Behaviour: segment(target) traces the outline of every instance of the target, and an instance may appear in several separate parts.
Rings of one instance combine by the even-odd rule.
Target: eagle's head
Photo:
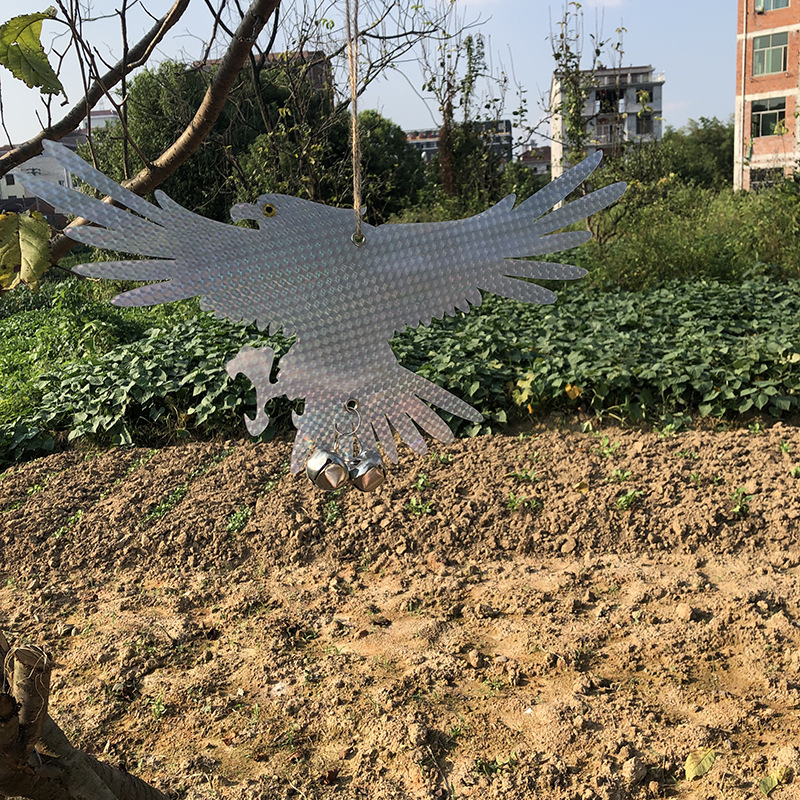
[[[255,204],[244,203],[233,206],[230,212],[231,219],[235,222],[242,220],[251,220],[257,223],[260,230],[278,233],[303,232],[307,235],[320,228],[331,233],[341,230],[344,235],[350,236],[354,229],[354,209],[337,208],[298,198],[279,194],[266,194],[259,197]]]

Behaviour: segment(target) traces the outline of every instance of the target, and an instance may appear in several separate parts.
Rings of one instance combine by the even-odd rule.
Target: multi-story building
[[[20,211],[33,208],[47,214],[52,213],[52,208],[46,204],[41,203],[32,192],[25,190],[25,179],[27,175],[41,176],[50,181],[65,186],[72,186],[72,177],[56,160],[42,153],[30,159],[0,178],[0,213],[7,211]],[[74,150],[81,141],[85,141],[85,133],[81,130],[63,137],[61,143]],[[9,150],[8,145],[0,148],[0,153]]]
[[[662,89],[665,79],[664,74],[655,74],[652,65],[584,71],[586,96],[582,115],[585,121],[585,129],[588,136],[587,156],[599,149],[607,153],[617,152],[624,143],[661,140],[662,136]],[[551,122],[551,173],[554,178],[563,173],[567,146],[564,140],[564,119],[559,110],[562,104],[562,73],[553,72],[550,94]]]
[[[493,152],[503,164],[508,162],[512,159],[513,139],[512,125],[509,119],[485,122],[474,122],[474,129],[487,141]],[[423,129],[419,130],[406,131],[406,141],[419,150],[423,159],[428,163],[437,154],[438,150],[439,129]]]
[[[738,0],[738,29],[735,118],[734,189],[755,189],[792,174],[797,169],[800,158],[800,141],[796,119],[800,106],[800,0]]]
[[[533,147],[523,152],[519,158],[520,163],[527,167],[534,175],[544,175],[549,173],[551,169],[551,146],[541,146],[539,147]]]

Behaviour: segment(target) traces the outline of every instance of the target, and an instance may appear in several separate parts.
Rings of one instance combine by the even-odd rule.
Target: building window
[[[750,189],[754,191],[774,186],[781,183],[785,176],[782,168],[768,168],[764,169],[750,169]]]
[[[785,97],[753,101],[751,107],[751,134],[752,138],[774,135],[779,135],[786,132],[785,123],[785,108],[786,104]]]
[[[755,0],[755,8],[756,12],[761,13],[778,9],[787,8],[789,5],[789,0]]]
[[[637,115],[636,122],[636,135],[653,135],[653,117],[649,114],[644,114],[642,115]]]
[[[765,35],[754,37],[753,68],[753,75],[760,75],[786,71],[787,67],[788,32]]]
[[[7,186],[10,186],[15,185],[15,179],[14,175],[8,173],[5,177],[5,181]]]

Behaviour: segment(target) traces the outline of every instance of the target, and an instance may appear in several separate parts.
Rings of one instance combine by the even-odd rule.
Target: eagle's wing
[[[291,334],[297,325],[297,305],[287,301],[296,289],[297,274],[279,264],[264,264],[264,232],[210,220],[187,210],[159,191],[155,192],[159,205],[152,204],[109,179],[63,145],[44,141],[44,150],[71,173],[111,198],[115,204],[104,203],[81,192],[40,179],[26,176],[25,185],[50,204],[101,226],[76,226],[66,229],[67,236],[85,244],[141,256],[143,260],[118,260],[81,265],[74,270],[86,276],[135,281],[162,281],[121,293],[111,302],[123,306],[151,305],[201,295],[201,307],[236,321],[257,322],[260,328],[281,328]],[[269,269],[269,281],[263,280],[265,267]]]
[[[375,232],[385,237],[385,250],[399,255],[390,266],[394,286],[399,287],[385,307],[386,317],[396,331],[408,325],[427,324],[433,319],[481,304],[481,289],[525,302],[552,303],[556,298],[555,293],[528,281],[533,280],[565,280],[583,277],[587,271],[574,266],[522,259],[573,248],[589,240],[592,234],[585,230],[556,233],[560,229],[595,213],[620,198],[627,185],[621,182],[609,185],[555,209],[600,163],[602,152],[598,151],[514,208],[514,195],[509,196],[482,214],[454,222],[380,226]]]

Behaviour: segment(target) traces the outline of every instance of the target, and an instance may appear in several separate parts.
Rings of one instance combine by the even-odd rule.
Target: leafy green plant
[[[794,478],[800,478],[800,466],[794,466],[790,471],[790,475]]]
[[[163,698],[163,694],[160,694],[150,701],[150,709],[152,717],[157,723],[161,721],[165,715],[166,707]]]
[[[641,490],[632,489],[617,498],[616,503],[617,508],[622,511],[626,511],[632,508],[643,494]]]
[[[539,481],[535,468],[530,468],[525,470],[519,470],[512,472],[509,476],[515,478],[521,482],[535,483]]]
[[[699,457],[697,450],[679,450],[677,455],[681,458],[692,460],[697,460]]]
[[[787,454],[791,452],[792,448],[791,444],[789,442],[783,441],[780,444],[780,448],[781,452]]]
[[[79,509],[69,517],[66,521],[52,536],[55,539],[61,538],[68,530],[82,518],[84,514],[83,510]]]
[[[418,516],[423,515],[428,515],[433,513],[433,505],[432,501],[423,501],[419,496],[415,495],[410,498],[410,499],[405,508],[413,514]]]
[[[226,530],[232,533],[237,533],[244,528],[252,514],[252,509],[247,506],[242,506],[229,515]]]
[[[183,483],[170,490],[162,500],[141,519],[138,526],[140,530],[147,530],[158,520],[165,516],[183,500],[193,482],[200,478],[214,466],[229,456],[232,450],[228,449],[216,455],[206,463],[193,469]]]
[[[341,516],[341,510],[338,503],[335,499],[331,499],[325,506],[324,517],[324,522],[326,526],[331,526],[339,520]]]
[[[611,473],[610,480],[615,483],[619,483],[627,481],[631,479],[632,475],[631,470],[626,470],[614,469]]]
[[[601,441],[595,450],[604,458],[611,458],[620,445],[618,441],[612,443],[610,439],[607,435],[603,435]]]
[[[749,502],[753,499],[753,495],[748,495],[744,487],[739,487],[730,494],[731,506],[732,513],[736,516],[742,518],[746,517],[749,513]]]
[[[427,477],[426,473],[420,472],[417,477],[417,478],[413,484],[413,488],[417,491],[423,491],[427,489],[433,488],[434,485]]]
[[[491,761],[480,757],[476,758],[474,764],[473,771],[480,775],[490,776],[513,769],[517,764],[517,756],[515,750],[506,758],[502,758],[498,755]]]
[[[508,509],[515,512],[523,508],[527,508],[534,512],[540,511],[544,503],[537,497],[518,496],[513,492],[509,492],[509,496],[506,504]]]
[[[566,387],[581,386],[580,400],[591,413],[656,424],[664,434],[679,429],[697,415],[718,418],[756,412],[778,417],[798,412],[800,392],[800,279],[778,284],[762,275],[731,285],[709,280],[663,283],[644,291],[598,290],[589,285],[559,289],[559,303],[546,309],[490,296],[468,316],[449,317],[399,334],[391,342],[402,364],[467,400],[485,416],[481,424],[444,416],[458,434],[469,436],[503,429],[512,417],[575,409]],[[149,309],[121,309],[105,304],[104,297],[121,288],[71,280],[56,284],[45,283],[39,296],[11,292],[0,299],[0,464],[16,461],[80,439],[106,444],[164,444],[184,436],[203,437],[241,429],[241,414],[252,414],[256,395],[246,379],[229,380],[223,365],[244,344],[273,347],[279,357],[291,342],[199,314],[193,301]],[[271,424],[265,436],[290,423],[291,403],[281,399],[269,403]],[[608,441],[603,452],[613,455],[615,442]]]

